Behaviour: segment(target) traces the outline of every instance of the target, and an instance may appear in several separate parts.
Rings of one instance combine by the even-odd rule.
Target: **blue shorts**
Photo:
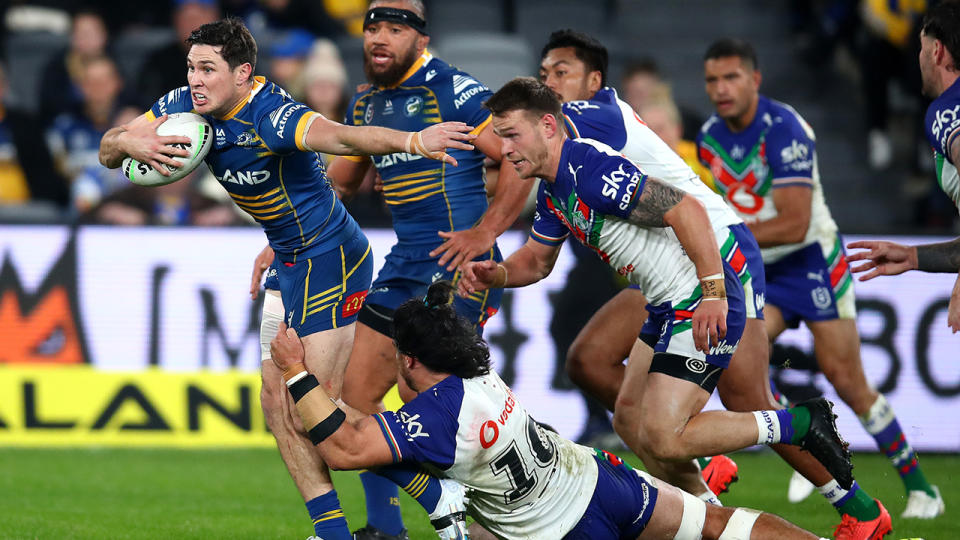
[[[744,296],[747,318],[764,319],[763,308],[765,301],[766,289],[765,270],[760,249],[752,233],[746,225],[742,223],[728,227],[731,233],[726,242],[720,246],[721,254],[739,276],[744,292]]]
[[[715,366],[726,369],[738,345],[745,327],[746,317],[746,310],[741,278],[729,262],[723,261],[728,308],[726,336],[707,355],[695,349],[692,332],[692,316],[702,298],[699,286],[691,297],[675,306],[669,301],[658,305],[646,305],[649,315],[640,332],[640,339],[651,345],[655,353],[667,353],[689,358],[703,360]]]
[[[402,246],[398,244],[394,246],[385,258],[385,262],[371,288],[367,299],[368,309],[376,312],[382,316],[392,318],[392,312],[404,302],[414,297],[422,297],[431,283],[440,280],[449,280],[456,282],[459,278],[459,270],[449,271],[437,264],[438,257],[430,257],[429,253],[437,246]],[[503,289],[491,289],[477,293],[466,299],[456,295],[454,299],[455,311],[472,323],[480,333],[485,322],[499,310]],[[492,259],[501,263],[502,257],[498,248],[495,244],[490,251],[474,259],[478,261]],[[383,333],[384,326],[370,324],[371,328]]]
[[[596,459],[598,470],[597,484],[590,502],[581,519],[563,538],[567,540],[596,540],[629,538],[634,540],[641,534],[652,516],[659,492],[648,478],[622,461],[615,455],[599,450]]]
[[[282,264],[276,256],[273,261],[273,262],[266,272],[266,278],[263,287],[268,290],[275,290],[279,291],[280,288],[278,274],[278,265]]]
[[[767,288],[766,301],[780,309],[787,324],[795,328],[800,321],[819,321],[843,318],[855,318],[856,314],[851,274],[845,258],[842,240],[838,235],[835,242],[826,247],[817,242],[794,252],[776,262],[766,266]]]
[[[348,325],[355,321],[366,297],[373,271],[373,258],[370,243],[358,228],[357,233],[340,247],[314,257],[293,263],[278,262],[276,266],[279,286],[288,326],[294,328],[301,337],[323,331]]]

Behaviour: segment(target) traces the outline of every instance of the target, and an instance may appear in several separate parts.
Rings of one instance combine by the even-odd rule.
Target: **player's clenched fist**
[[[271,342],[270,347],[272,360],[279,369],[285,372],[289,370],[293,367],[302,367],[305,355],[303,345],[295,330],[288,328],[284,322],[281,322],[278,329],[278,333]]]
[[[458,282],[458,293],[465,298],[476,292],[497,287],[502,287],[506,281],[506,270],[503,266],[492,260],[486,260],[484,261],[472,261],[464,264],[461,268],[461,276]]]

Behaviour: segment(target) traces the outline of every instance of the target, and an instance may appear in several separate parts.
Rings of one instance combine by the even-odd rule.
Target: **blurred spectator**
[[[349,99],[346,70],[337,47],[330,40],[321,39],[314,42],[302,73],[305,103],[313,110],[320,113],[326,117],[338,121],[343,120]]]
[[[95,207],[81,217],[80,222],[129,226],[148,225],[178,226],[183,225],[206,226],[222,226],[239,225],[245,222],[235,209],[232,203],[216,199],[204,193],[200,187],[204,183],[216,181],[206,167],[199,167],[188,176],[178,181],[160,187],[146,187],[127,183],[127,187],[114,192]]]
[[[72,22],[69,47],[51,59],[43,71],[40,87],[40,112],[46,123],[60,114],[74,110],[82,101],[79,81],[83,67],[90,60],[107,54],[108,34],[104,20],[100,13],[91,9],[85,9],[75,13]]]
[[[688,166],[698,175],[705,185],[714,190],[714,181],[711,173],[699,161],[695,142],[683,138],[680,114],[679,110],[666,87],[662,87],[652,99],[637,112],[650,129],[681,157]]]
[[[362,36],[363,30],[363,21],[369,4],[369,0],[324,0],[323,4],[328,14],[339,22],[350,35],[357,37]]]
[[[19,111],[5,108],[5,99],[7,82],[4,70],[0,66],[0,205],[24,203],[31,201],[47,201],[62,207],[67,205],[68,193],[66,181],[54,171],[50,154],[43,135],[42,123],[35,116]]]
[[[100,139],[113,124],[114,119],[122,107],[119,97],[124,84],[114,61],[105,55],[85,61],[78,81],[83,102],[73,111],[59,115],[48,130],[47,138],[59,171],[71,181],[89,167],[99,166],[98,152]]]
[[[270,47],[270,61],[269,78],[292,95],[295,99],[302,101],[305,96],[302,73],[307,63],[307,59],[315,38],[308,32],[298,29],[292,29],[279,34]]]
[[[301,29],[319,37],[335,38],[345,34],[344,29],[340,22],[329,15],[322,1],[314,0],[260,0],[257,9],[248,14],[246,18],[249,27],[259,43],[262,38],[271,41],[273,37],[285,31],[293,29]]]
[[[626,67],[621,78],[620,97],[636,111],[642,108],[650,101],[656,98],[662,87],[666,87],[669,93],[669,84],[664,79],[655,60],[648,57],[633,62]],[[694,140],[705,119],[695,111],[684,107],[679,107],[683,129],[683,137],[688,140]]]
[[[900,82],[915,118],[911,123],[915,127],[908,136],[913,166],[915,170],[919,168],[918,146],[924,139],[922,131],[924,109],[920,89],[920,75],[917,59],[920,47],[917,24],[926,10],[926,0],[904,0],[896,2],[885,0],[863,0],[862,5],[862,15],[868,35],[866,44],[861,55],[862,87],[866,104],[866,115],[868,127],[868,165],[875,170],[885,169],[893,162],[894,150],[888,129],[890,110],[889,88],[892,81],[896,80]]]
[[[220,19],[220,12],[215,0],[177,0],[172,22],[176,35],[176,41],[151,53],[144,63],[138,78],[138,101],[145,110],[161,96],[173,89],[186,84],[186,56],[190,47],[184,42],[191,32],[199,26]]]

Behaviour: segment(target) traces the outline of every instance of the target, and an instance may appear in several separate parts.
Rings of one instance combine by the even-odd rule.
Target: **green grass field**
[[[0,449],[0,538],[66,539],[71,538],[272,538],[303,539],[312,533],[305,510],[276,450],[102,450]],[[939,484],[949,512],[935,521],[897,520],[905,504],[900,481],[882,456],[865,454],[855,459],[857,479],[872,495],[881,497],[894,519],[893,539],[947,540],[960,538],[960,521],[951,513],[960,503],[960,487],[950,480],[960,476],[960,458],[953,455],[924,455],[922,465],[933,482]],[[795,506],[786,502],[786,487],[790,471],[775,455],[768,451],[733,455],[740,466],[741,479],[722,499],[726,505],[739,505],[772,511],[820,535],[829,536],[839,517],[818,494]],[[334,480],[352,529],[365,524],[363,494],[356,473],[336,473]],[[402,494],[404,516],[412,538],[436,538],[425,516],[411,499]]]

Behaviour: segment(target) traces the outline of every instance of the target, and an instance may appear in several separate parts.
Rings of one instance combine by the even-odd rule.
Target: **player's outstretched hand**
[[[304,362],[305,354],[303,345],[295,330],[286,326],[285,322],[280,322],[277,334],[271,342],[270,347],[272,360],[277,367],[282,371],[287,371],[291,367]]]
[[[952,330],[954,334],[960,331],[960,276],[958,276],[951,295],[948,307],[948,325]]]
[[[142,163],[146,163],[165,176],[172,174],[163,165],[179,168],[181,164],[172,157],[188,157],[190,154],[188,150],[176,147],[175,144],[191,144],[191,138],[183,136],[161,136],[156,133],[157,128],[167,120],[168,116],[164,115],[144,124],[136,123],[121,134],[122,150],[130,157]]]
[[[256,300],[259,292],[263,274],[270,266],[273,262],[275,255],[273,249],[267,244],[256,257],[254,262],[249,291],[252,300]]]
[[[702,301],[694,311],[692,319],[692,329],[696,350],[709,354],[710,348],[718,345],[720,340],[724,338],[727,330],[726,319],[728,308],[726,299]]]
[[[460,296],[465,298],[476,292],[488,289],[495,279],[498,273],[498,263],[492,260],[487,260],[483,261],[471,261],[464,264],[461,268],[461,276],[457,285]]]
[[[430,253],[431,258],[439,256],[438,266],[446,266],[447,271],[451,271],[462,264],[490,250],[496,241],[496,235],[491,231],[478,227],[452,232],[438,231],[438,235],[446,241]]]
[[[881,275],[897,275],[917,268],[917,252],[915,247],[898,244],[886,241],[856,241],[848,244],[847,249],[864,249],[869,251],[862,251],[846,256],[848,263],[860,261],[866,261],[865,263],[850,267],[851,272],[858,273],[871,271],[859,277],[859,281],[866,281]]]
[[[454,166],[458,165],[456,159],[446,153],[446,149],[474,150],[474,146],[468,143],[477,138],[477,134],[471,134],[473,127],[461,122],[444,122],[429,127],[413,135],[408,145],[408,152],[425,156],[429,158],[443,161]]]

